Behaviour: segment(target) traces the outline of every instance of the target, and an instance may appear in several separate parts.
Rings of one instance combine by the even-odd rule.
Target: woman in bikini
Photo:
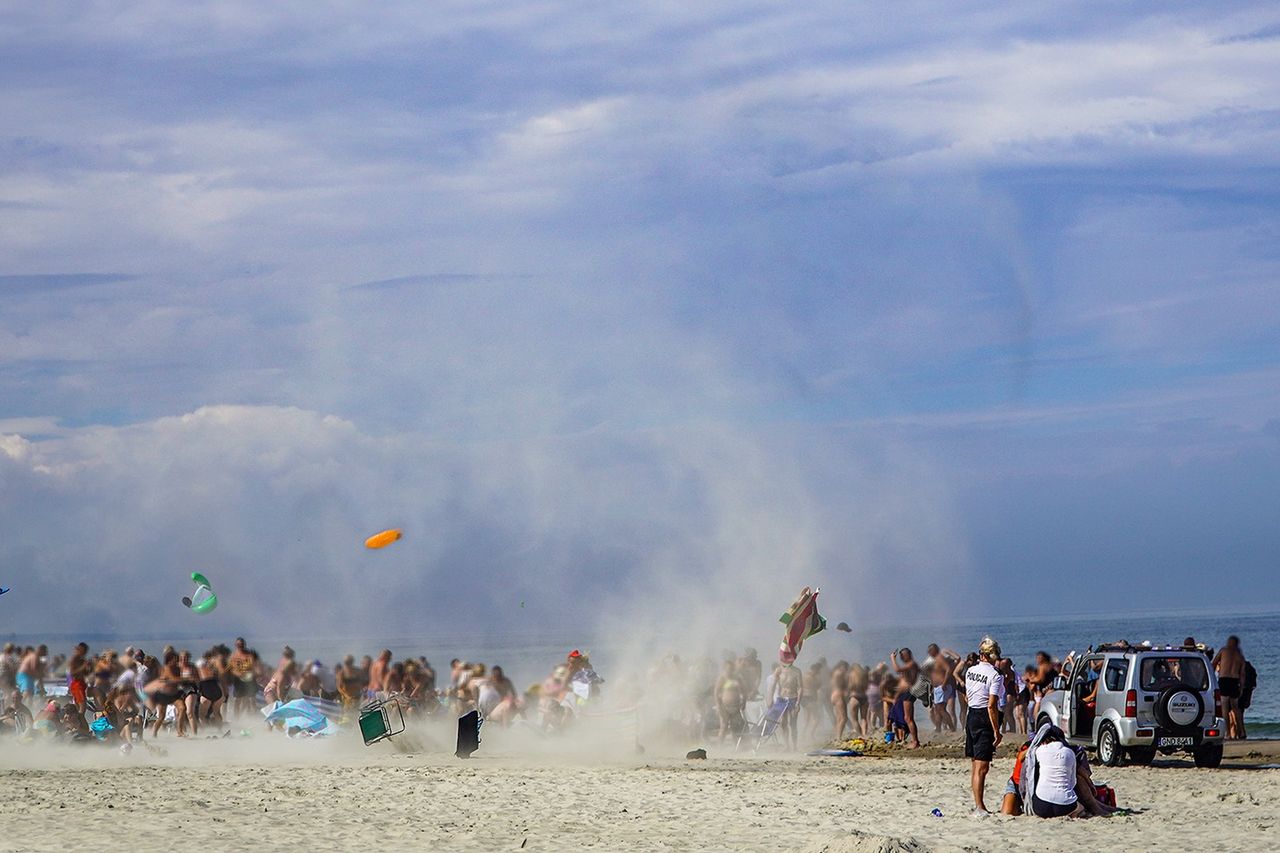
[[[849,712],[849,700],[848,683],[849,663],[840,660],[833,669],[830,677],[829,694],[829,700],[834,717],[834,728],[833,741],[843,741],[845,728],[850,725]]]
[[[881,692],[881,684],[884,674],[883,664],[879,664],[869,673],[866,696],[867,722],[866,732],[883,727],[884,713]]]
[[[185,717],[185,710],[181,710],[179,687],[180,676],[177,670],[177,656],[171,652],[166,657],[166,663],[162,665],[156,658],[150,656],[146,661],[147,668],[152,672],[157,673],[157,677],[144,686],[144,693],[147,697],[147,707],[157,715],[152,737],[157,737],[166,719],[169,706],[175,707],[175,716],[180,714]]]
[[[222,723],[221,709],[225,694],[222,686],[223,662],[217,649],[211,649],[196,663],[199,680],[196,706],[197,718],[202,705],[204,709],[203,719],[210,722]]]
[[[863,737],[867,736],[869,729],[869,699],[868,695],[869,683],[869,674],[865,666],[855,663],[850,666],[848,672],[848,717],[851,731],[858,733]]]

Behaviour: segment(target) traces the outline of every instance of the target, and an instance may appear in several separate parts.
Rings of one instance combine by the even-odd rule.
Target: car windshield
[[[1201,656],[1171,656],[1169,657],[1148,657],[1142,661],[1140,673],[1141,688],[1145,690],[1161,690],[1171,686],[1182,685],[1198,690],[1208,689],[1208,675],[1205,659]]]

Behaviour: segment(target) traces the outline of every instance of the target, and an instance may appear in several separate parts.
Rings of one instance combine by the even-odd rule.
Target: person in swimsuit
[[[1226,719],[1228,739],[1244,739],[1243,713],[1240,706],[1241,688],[1245,673],[1245,659],[1241,650],[1239,638],[1234,635],[1228,637],[1225,645],[1217,653],[1212,662],[1218,676],[1219,688],[1222,699],[1223,709]]]
[[[203,719],[210,722],[222,723],[221,708],[225,695],[221,685],[223,658],[216,649],[210,649],[196,664],[199,678],[196,708],[196,716],[200,717],[200,709],[204,708]]]
[[[855,663],[849,666],[846,680],[847,686],[847,715],[851,732],[864,738],[868,736],[871,715],[869,701],[870,676],[867,668],[861,664]]]
[[[829,685],[829,700],[834,718],[833,741],[843,741],[845,728],[850,727],[849,710],[848,676],[849,664],[844,661],[839,661],[832,670]]]
[[[740,733],[745,725],[746,692],[739,678],[734,661],[727,660],[723,663],[721,673],[714,686],[715,704],[718,720],[718,738],[722,743],[727,735]]]
[[[228,668],[233,690],[233,709],[238,718],[251,711],[256,698],[257,686],[254,657],[247,649],[245,641],[243,637],[235,639],[234,648],[228,660]]]
[[[20,692],[24,701],[32,701],[37,695],[44,696],[43,680],[45,676],[45,668],[44,661],[48,653],[47,646],[41,645],[37,650],[28,647],[19,664],[15,679],[17,688]]]
[[[798,733],[797,717],[800,705],[804,695],[804,680],[801,672],[794,664],[794,655],[787,654],[777,672],[773,686],[773,695],[768,698],[770,706],[778,699],[785,699],[790,701],[789,707],[780,720],[779,728],[782,733],[782,738],[793,750],[797,747]]]
[[[179,690],[179,675],[177,671],[177,656],[170,653],[173,657],[163,665],[154,657],[147,658],[146,663],[149,670],[158,676],[150,682],[144,685],[143,691],[147,698],[147,707],[157,715],[152,737],[158,737],[167,716],[167,711],[170,706],[175,707],[175,717],[180,713],[185,714],[185,710],[180,712],[181,704]]]
[[[878,729],[883,726],[884,714],[881,691],[881,685],[884,675],[883,664],[880,664],[868,674],[868,678],[866,698],[866,711],[867,733],[872,729]]]
[[[276,701],[285,702],[289,701],[289,694],[294,687],[297,674],[297,667],[294,650],[286,645],[282,651],[282,655],[275,670],[264,688],[264,702],[269,705]]]
[[[913,657],[911,650],[907,648],[902,648],[891,653],[891,661],[898,674],[909,683],[904,702],[902,714],[905,718],[906,727],[910,737],[910,748],[919,748],[920,744],[917,726],[915,720],[915,697],[910,693],[910,689],[920,678],[920,667]]]
[[[914,683],[904,675],[897,677],[887,714],[886,727],[892,734],[893,743],[903,743],[909,735],[907,705],[911,698],[910,689]]]
[[[80,642],[76,647],[67,665],[67,680],[69,693],[78,711],[83,715],[86,706],[87,694],[87,680],[92,670],[87,658],[89,648],[86,643]]]
[[[368,698],[377,698],[380,693],[386,692],[386,679],[393,656],[391,650],[383,649],[377,660],[372,663],[369,670],[367,693]]]

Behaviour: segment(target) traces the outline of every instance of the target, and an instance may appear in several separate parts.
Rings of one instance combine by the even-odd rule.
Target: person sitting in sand
[[[1067,744],[1061,730],[1053,726],[1035,749],[1036,772],[1034,788],[1032,792],[1032,813],[1040,818],[1077,817],[1085,812],[1076,792],[1077,776],[1077,760],[1075,751]]]
[[[722,743],[727,735],[738,735],[745,726],[746,691],[738,676],[734,662],[726,660],[723,664],[721,673],[714,687],[715,704],[718,721],[718,738]]]
[[[1076,795],[1084,810],[1084,816],[1109,816],[1115,813],[1117,809],[1098,800],[1086,751],[1079,747],[1072,747],[1076,757]],[[1001,814],[1015,816],[1023,814],[1024,808],[1020,787],[1021,775],[1032,740],[1028,739],[1017,751],[1013,770],[1007,782],[1001,805]]]
[[[34,727],[34,718],[30,711],[23,702],[21,693],[15,685],[5,695],[7,707],[0,715],[0,733],[22,736]]]

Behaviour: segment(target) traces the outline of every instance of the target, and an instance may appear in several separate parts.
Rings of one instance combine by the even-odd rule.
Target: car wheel
[[[1223,746],[1220,744],[1211,744],[1199,747],[1194,752],[1194,762],[1197,767],[1216,768],[1220,766],[1223,756]]]
[[[1098,740],[1097,751],[1099,761],[1110,768],[1120,765],[1123,759],[1123,751],[1119,743],[1119,738],[1111,724],[1104,724],[1101,729]]]
[[[1140,747],[1129,749],[1128,756],[1132,763],[1144,766],[1148,766],[1152,764],[1156,754],[1155,748]]]

